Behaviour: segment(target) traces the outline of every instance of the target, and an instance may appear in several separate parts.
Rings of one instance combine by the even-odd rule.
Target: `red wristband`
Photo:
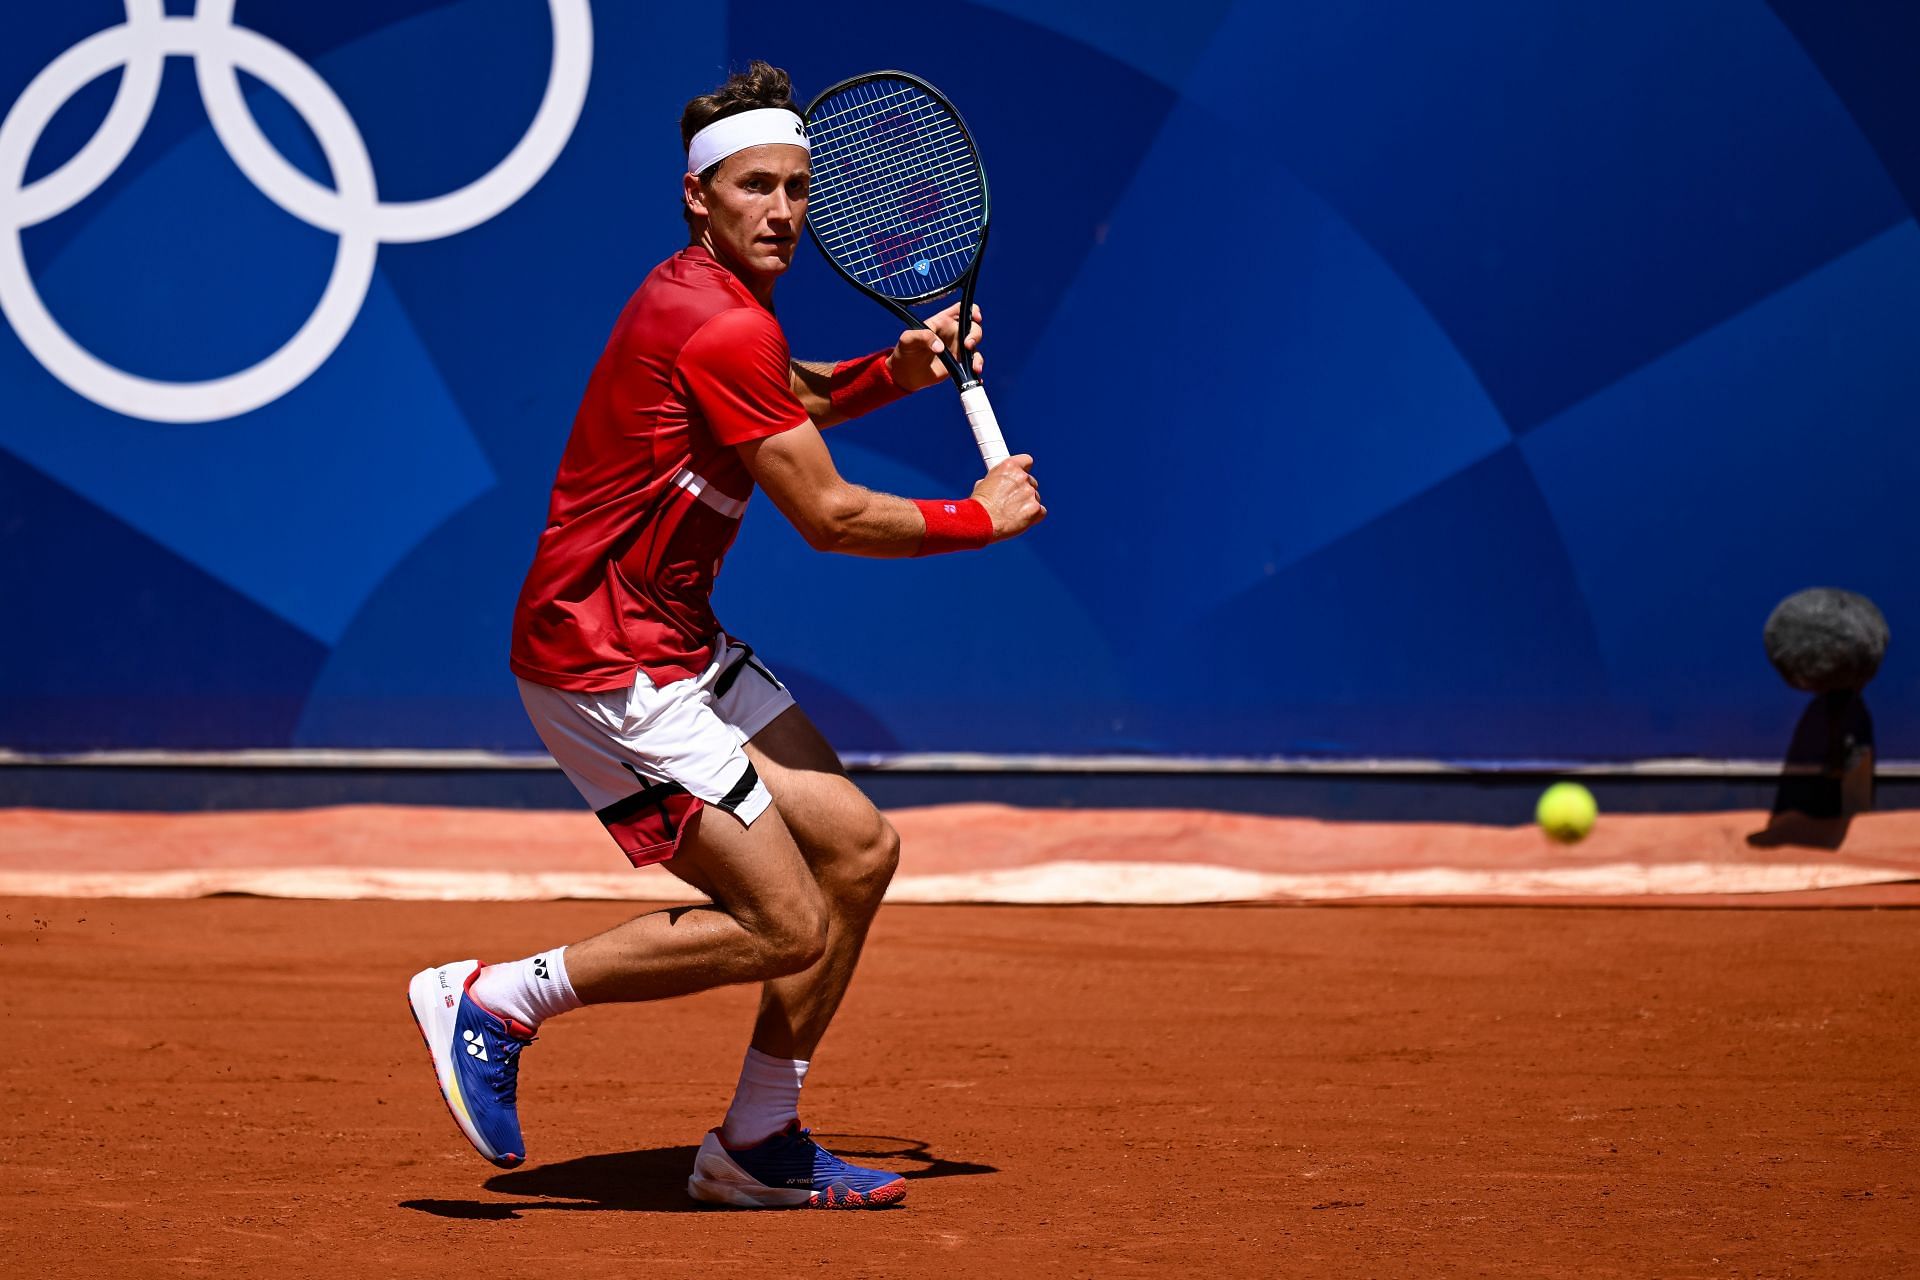
[[[829,402],[834,412],[844,418],[858,417],[901,398],[908,393],[893,381],[888,366],[890,351],[881,351],[865,356],[840,362],[835,365],[829,379]]]
[[[993,539],[992,520],[984,505],[970,498],[961,500],[915,500],[926,524],[926,532],[915,555],[920,556],[975,549],[988,545]]]

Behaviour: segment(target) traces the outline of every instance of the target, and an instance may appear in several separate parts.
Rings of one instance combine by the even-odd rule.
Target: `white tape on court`
[[[1025,867],[962,873],[900,876],[886,896],[894,903],[961,903],[1163,905],[1272,901],[1321,901],[1375,898],[1555,898],[1762,894],[1894,883],[1914,879],[1907,870],[1844,863],[1740,864],[1701,861],[1663,864],[1627,863],[1540,869],[1426,868],[1328,873],[1275,873],[1206,865],[1135,862],[1055,861]],[[0,871],[0,896],[173,899],[231,894],[328,900],[517,901],[561,900],[684,901],[689,896],[682,884],[661,870],[539,873],[326,867],[113,872]]]

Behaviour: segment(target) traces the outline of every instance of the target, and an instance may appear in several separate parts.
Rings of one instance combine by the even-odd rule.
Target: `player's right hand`
[[[1032,455],[1021,454],[1008,458],[997,465],[973,487],[972,497],[983,505],[991,516],[995,541],[1015,537],[1043,519],[1047,513],[1039,498],[1037,483],[1031,473]]]

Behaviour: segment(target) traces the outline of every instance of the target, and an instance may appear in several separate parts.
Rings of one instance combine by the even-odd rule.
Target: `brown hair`
[[[753,60],[745,72],[735,72],[715,91],[691,99],[683,110],[680,126],[683,150],[698,132],[715,121],[751,110],[770,108],[783,108],[799,114],[800,109],[793,99],[791,81],[787,72],[761,60]],[[682,200],[682,213],[690,228],[695,227],[695,216]],[[701,182],[711,182],[718,167],[717,163],[700,174]]]

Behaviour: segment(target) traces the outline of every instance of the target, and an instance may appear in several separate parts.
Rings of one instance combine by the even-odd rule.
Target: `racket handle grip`
[[[976,383],[960,392],[961,403],[986,469],[990,470],[1010,456],[984,385]]]

